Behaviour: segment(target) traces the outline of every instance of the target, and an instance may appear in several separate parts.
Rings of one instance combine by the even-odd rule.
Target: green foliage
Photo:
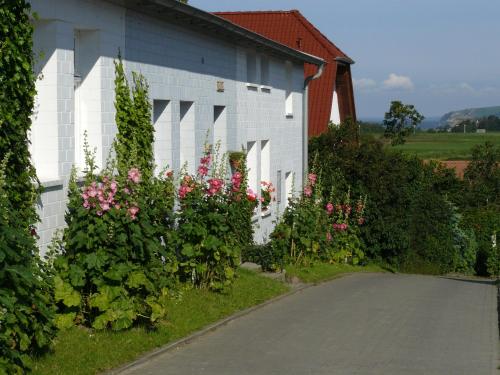
[[[207,152],[200,162],[197,175],[193,176],[186,174],[181,177],[179,192],[180,209],[177,214],[177,226],[173,236],[180,262],[182,280],[193,282],[196,286],[207,287],[216,290],[220,290],[228,286],[233,282],[235,268],[238,263],[242,248],[250,245],[253,235],[251,224],[251,215],[255,206],[248,201],[246,195],[246,173],[236,171],[233,175],[230,184],[225,181],[226,171],[224,157],[221,161],[212,159],[211,147],[207,147]],[[242,231],[241,235],[237,235],[240,224]]]
[[[364,217],[367,223],[360,227],[360,237],[369,256],[374,259],[380,259],[408,269],[418,264],[418,269],[426,269],[430,272],[437,273],[469,269],[471,264],[471,254],[474,250],[474,240],[469,231],[458,224],[459,220],[456,216],[456,207],[450,202],[458,203],[463,196],[463,185],[455,176],[453,172],[435,163],[424,163],[420,160],[386,148],[381,142],[373,141],[366,142],[358,147],[348,142],[343,141],[343,129],[330,128],[328,132],[310,142],[310,152],[321,155],[323,197],[327,199],[332,192],[345,191],[350,185],[354,194],[368,197]]]
[[[33,71],[34,56],[32,51],[33,43],[33,27],[30,21],[31,8],[29,2],[22,0],[1,0],[0,5],[0,138],[0,161],[4,159],[9,153],[9,159],[5,171],[5,183],[9,187],[6,192],[8,201],[13,205],[24,229],[36,222],[37,217],[34,205],[38,193],[34,187],[38,181],[35,170],[30,159],[28,133],[32,123],[31,118],[34,103],[36,78]]]
[[[392,101],[390,107],[389,111],[385,113],[384,120],[385,132],[384,136],[391,139],[392,146],[405,143],[405,137],[409,135],[411,131],[416,129],[416,128],[425,118],[417,111],[413,105],[406,105],[399,101]]]
[[[306,266],[320,260],[325,262],[358,264],[360,260],[364,258],[363,246],[358,237],[359,231],[358,226],[364,222],[363,214],[365,201],[359,199],[354,210],[351,204],[350,192],[348,189],[344,197],[340,194],[332,194],[327,201],[322,196],[323,190],[321,180],[319,176],[311,172],[308,176],[303,196],[299,198],[290,199],[289,204],[271,235],[268,254],[260,256],[266,260],[271,260],[273,266],[289,263],[300,266]],[[276,261],[281,258],[281,262]]]
[[[66,217],[67,226],[65,230],[61,249],[53,262],[57,275],[55,279],[55,297],[60,309],[60,314],[57,321],[62,329],[76,323],[91,326],[96,329],[110,328],[117,330],[128,328],[138,321],[153,324],[166,315],[165,304],[169,296],[168,291],[172,285],[176,262],[171,262],[173,256],[163,244],[153,224],[155,212],[147,198],[145,190],[149,182],[141,179],[140,171],[131,168],[126,178],[123,173],[114,178],[104,172],[98,176],[91,169],[87,174],[83,189],[78,186],[73,175],[70,185],[68,211]],[[165,189],[171,192],[172,179],[156,182],[166,185]]]
[[[30,355],[46,350],[55,334],[55,328],[53,324],[53,306],[50,296],[51,285],[39,259],[34,236],[35,232],[33,227],[38,218],[35,209],[35,202],[38,194],[36,173],[30,159],[28,135],[30,129],[35,93],[35,76],[33,72],[33,29],[30,19],[31,5],[25,0],[0,1],[0,158],[1,162],[0,171],[0,366],[0,373],[13,374],[20,374],[29,370],[31,364]]]
[[[472,159],[464,173],[464,179],[466,183],[468,196],[468,205],[474,207],[492,205],[500,206],[500,147],[496,147],[492,142],[487,142],[483,144],[475,146],[472,151]]]
[[[56,332],[53,322],[54,307],[50,298],[51,290],[51,284],[37,256],[38,250],[36,246],[35,239],[24,225],[24,218],[20,216],[8,199],[5,187],[5,179],[3,173],[5,166],[5,160],[0,169],[0,278],[1,282],[0,293],[0,374],[21,374],[28,370],[31,366],[30,356],[47,350]]]
[[[115,105],[116,113],[115,118],[118,130],[115,148],[118,166],[118,171],[127,171],[132,167],[138,167],[142,172],[146,180],[153,176],[154,164],[154,153],[153,149],[154,135],[154,127],[151,121],[151,106],[148,95],[148,87],[147,83],[142,75],[133,72],[133,87],[131,92],[126,76],[120,55],[118,59],[115,63]]]

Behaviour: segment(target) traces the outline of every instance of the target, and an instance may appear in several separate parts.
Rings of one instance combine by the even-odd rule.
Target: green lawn
[[[391,270],[378,265],[371,264],[364,266],[354,266],[346,264],[338,264],[316,263],[306,267],[302,267],[291,265],[286,266],[287,277],[297,276],[302,281],[308,283],[317,283],[323,281],[331,280],[338,277],[343,274],[358,272],[386,272]]]
[[[493,133],[480,134],[472,133],[465,134],[459,133],[419,133],[409,136],[405,144],[393,148],[401,150],[409,154],[415,154],[424,159],[453,160],[469,160],[471,157],[471,150],[473,146],[489,141],[500,147],[500,131]]]
[[[34,374],[45,374],[49,375],[64,374],[78,375],[83,374],[92,374],[118,366],[138,358],[141,354],[185,336],[236,312],[265,301],[288,291],[289,287],[283,283],[266,278],[250,271],[238,270],[238,278],[230,289],[224,293],[216,293],[205,290],[191,289],[184,291],[179,300],[173,300],[169,310],[169,319],[152,332],[142,328],[137,328],[120,332],[94,332],[86,329],[76,328],[60,333],[54,345],[53,352],[35,361],[34,366]]]

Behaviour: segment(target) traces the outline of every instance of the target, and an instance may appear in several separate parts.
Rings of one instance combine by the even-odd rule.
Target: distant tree
[[[392,101],[390,107],[389,112],[385,113],[384,120],[385,131],[384,136],[391,139],[391,143],[393,146],[405,143],[405,138],[409,135],[412,130],[415,131],[417,126],[424,120],[424,116],[417,111],[413,105],[408,105],[404,104],[400,101]]]

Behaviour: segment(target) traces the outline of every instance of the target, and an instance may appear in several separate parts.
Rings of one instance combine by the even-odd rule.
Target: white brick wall
[[[89,141],[93,147],[97,147],[97,162],[102,166],[109,153],[116,131],[114,116],[114,59],[121,50],[129,80],[133,70],[143,74],[149,83],[151,101],[168,101],[165,123],[171,124],[168,133],[157,133],[160,140],[154,149],[162,155],[158,159],[176,169],[180,167],[181,144],[194,148],[196,161],[201,155],[208,130],[214,127],[214,106],[223,106],[226,126],[224,150],[239,150],[250,141],[256,141],[259,162],[261,140],[270,140],[270,165],[269,172],[272,182],[276,187],[277,171],[281,171],[281,186],[285,186],[285,175],[290,171],[301,177],[302,101],[303,70],[301,65],[293,65],[294,117],[285,117],[285,92],[287,85],[285,74],[285,61],[269,57],[269,88],[249,88],[246,84],[246,50],[227,42],[112,5],[104,1],[90,0],[32,0],[33,9],[38,12],[40,20],[35,30],[35,52],[42,51],[46,54],[38,66],[45,78],[36,84],[39,91],[37,113],[32,133],[34,162],[48,188],[40,199],[40,214],[43,222],[38,226],[42,248],[48,244],[55,229],[63,225],[67,182],[71,166],[75,161],[75,142],[81,143],[75,135],[74,103],[73,40],[75,30],[91,31],[92,48],[84,57],[96,52],[96,58],[84,82],[83,98],[85,114],[79,122],[89,133]],[[285,208],[285,189],[282,189],[281,207],[273,203],[270,215],[263,217],[257,212],[255,220],[257,226],[256,239],[260,242],[268,237],[278,210]],[[194,133],[180,141],[180,101],[193,103]],[[260,55],[257,55],[256,76],[261,77]],[[224,81],[224,92],[217,92],[217,81]]]

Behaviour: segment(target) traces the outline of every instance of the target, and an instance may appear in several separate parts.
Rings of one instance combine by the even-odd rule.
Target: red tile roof
[[[343,68],[338,71],[338,63],[335,59],[339,57],[350,59],[347,55],[342,51],[314,26],[297,10],[288,11],[260,11],[238,12],[219,12],[213,13],[238,25],[253,31],[287,46],[322,58],[328,63],[321,78],[312,82],[310,86],[309,109],[309,136],[318,135],[327,129],[332,105],[333,95],[337,74],[341,74],[348,82],[343,85],[343,92],[339,94],[339,103],[342,121],[348,116],[355,118],[354,100],[352,90],[352,81],[350,75],[350,68]],[[317,66],[305,64],[305,77],[317,72]]]

